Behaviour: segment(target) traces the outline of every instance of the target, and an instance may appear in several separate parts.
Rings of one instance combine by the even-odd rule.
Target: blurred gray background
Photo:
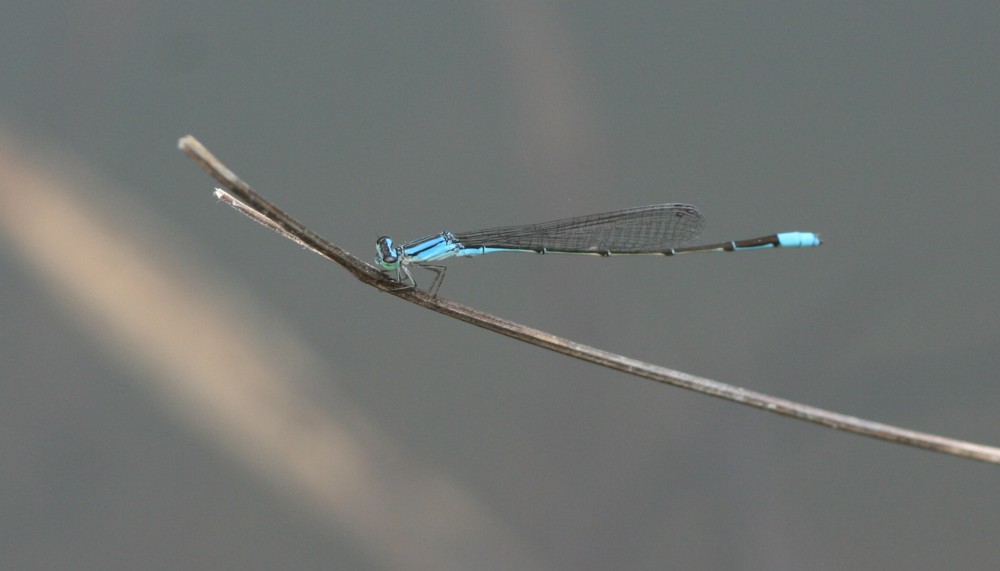
[[[615,373],[481,331],[359,285],[347,273],[214,202],[211,178],[175,148],[180,135],[194,134],[258,191],[332,241],[367,259],[380,233],[407,240],[434,232],[530,222],[659,202],[691,202],[707,215],[706,242],[791,230],[817,231],[826,241],[821,249],[647,259],[501,255],[452,262],[441,295],[603,349],[839,412],[985,444],[1000,445],[996,221],[1000,213],[1000,4],[982,3],[509,3],[48,2],[5,7],[0,23],[0,269],[3,377],[0,381],[0,565],[5,569],[996,569],[1000,564],[998,467],[848,435]]]

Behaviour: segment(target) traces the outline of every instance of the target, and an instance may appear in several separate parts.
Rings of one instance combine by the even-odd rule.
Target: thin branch
[[[729,385],[705,378],[647,363],[591,347],[529,327],[411,288],[403,288],[376,268],[326,240],[286,214],[254,191],[212,155],[199,141],[189,135],[179,140],[179,149],[198,162],[228,190],[216,189],[216,197],[246,215],[345,268],[361,281],[399,298],[471,324],[540,347],[636,376],[706,394],[800,420],[891,442],[985,462],[1000,463],[1000,448],[992,447],[905,429],[833,412]]]

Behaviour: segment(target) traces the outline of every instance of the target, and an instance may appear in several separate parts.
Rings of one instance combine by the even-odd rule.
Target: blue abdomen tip
[[[821,245],[821,239],[817,234],[809,232],[788,232],[777,235],[779,243],[781,247],[813,247]]]

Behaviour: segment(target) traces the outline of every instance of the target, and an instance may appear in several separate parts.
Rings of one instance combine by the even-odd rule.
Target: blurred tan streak
[[[5,139],[0,138],[0,230],[47,287],[79,318],[80,326],[136,372],[135,380],[147,384],[175,417],[212,437],[226,450],[326,521],[355,535],[367,546],[371,558],[392,569],[471,569],[487,561],[504,568],[536,568],[514,534],[504,528],[469,494],[444,474],[437,474],[401,454],[396,446],[366,423],[351,403],[337,401],[337,419],[312,404],[299,386],[304,379],[328,379],[331,375],[295,336],[283,335],[279,321],[255,313],[250,303],[237,304],[239,287],[210,277],[190,260],[176,258],[187,246],[156,229],[161,225],[122,197],[90,188],[75,190],[52,174],[67,164],[54,156],[30,160]],[[203,191],[189,190],[193,200],[203,201],[205,208],[219,208],[219,217],[238,215],[214,204],[208,180]],[[71,173],[76,185],[89,178],[83,171]],[[246,232],[261,232],[257,225],[247,224]]]
[[[565,20],[572,9],[555,7],[548,4],[521,0],[500,2],[490,2],[480,5],[488,17],[489,29],[499,47],[508,81],[517,104],[516,122],[518,139],[515,147],[523,164],[540,179],[539,187],[561,192],[560,199],[592,190],[602,170],[604,130],[599,120],[600,109],[593,97],[595,90],[588,80],[594,73],[581,57]]]

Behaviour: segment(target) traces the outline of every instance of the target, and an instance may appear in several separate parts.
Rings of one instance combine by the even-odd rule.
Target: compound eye
[[[377,239],[376,246],[376,260],[384,269],[395,269],[399,263],[399,257],[393,245],[392,239],[387,236],[382,236]]]

